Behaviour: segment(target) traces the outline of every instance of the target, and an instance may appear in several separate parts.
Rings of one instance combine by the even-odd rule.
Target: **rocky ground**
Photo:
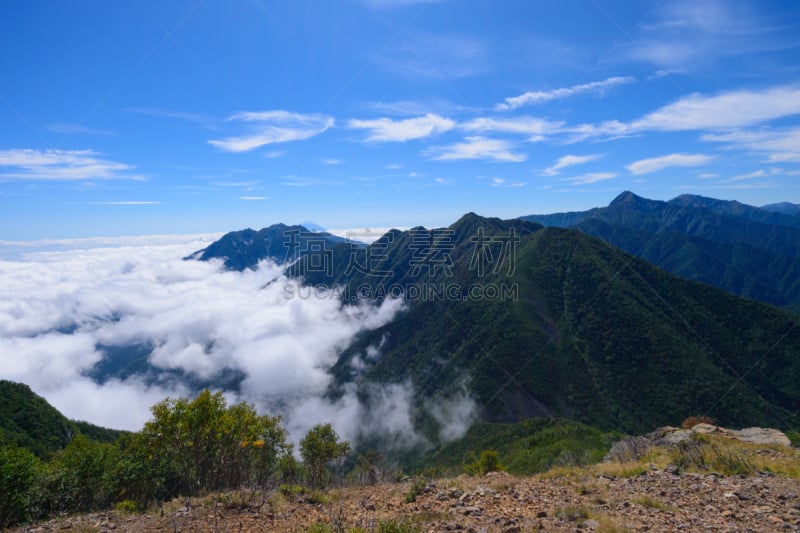
[[[387,520],[409,521],[421,526],[421,531],[507,532],[532,531],[800,531],[800,481],[775,476],[725,477],[712,474],[677,473],[673,470],[652,469],[635,475],[596,473],[584,475],[575,474],[551,477],[515,477],[500,473],[490,473],[481,478],[461,477],[430,482],[414,502],[407,503],[405,496],[412,488],[412,482],[332,490],[325,493],[321,503],[304,496],[286,497],[276,492],[268,494],[238,494],[194,499],[187,502],[172,502],[149,514],[128,514],[112,512],[69,517],[19,529],[28,532],[81,531],[176,531],[304,531],[319,521],[349,529],[357,526],[366,531],[377,531],[379,522]]]

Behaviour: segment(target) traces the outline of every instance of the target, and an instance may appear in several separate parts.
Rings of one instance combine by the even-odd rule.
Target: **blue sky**
[[[470,2],[399,0],[288,1],[12,0],[0,4],[0,239],[9,240],[220,231],[310,220],[328,228],[447,225],[469,210],[488,216],[509,217],[605,205],[624,189],[661,200],[689,192],[755,204],[800,200],[800,5],[795,1],[474,1]]]

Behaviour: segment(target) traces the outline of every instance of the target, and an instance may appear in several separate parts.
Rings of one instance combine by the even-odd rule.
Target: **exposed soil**
[[[547,479],[492,473],[482,478],[461,477],[430,482],[413,503],[405,503],[405,495],[411,488],[410,482],[353,488],[332,489],[324,494],[325,503],[313,503],[303,496],[287,498],[275,492],[267,494],[229,494],[222,497],[195,498],[187,502],[170,502],[152,514],[130,514],[111,512],[68,517],[18,529],[30,532],[127,531],[134,532],[157,531],[302,531],[318,521],[375,531],[381,520],[411,521],[422,526],[422,531],[504,532],[533,531],[800,531],[800,481],[772,476],[724,477],[712,474],[680,474],[663,470],[653,470],[631,477],[618,477],[594,474],[583,477],[558,477]]]

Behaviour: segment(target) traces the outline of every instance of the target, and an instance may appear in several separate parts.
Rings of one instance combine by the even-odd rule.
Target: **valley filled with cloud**
[[[165,397],[191,396],[203,385],[225,383],[229,400],[246,400],[262,410],[282,414],[293,439],[318,422],[331,421],[344,437],[353,439],[365,432],[404,436],[404,445],[418,443],[411,419],[411,383],[398,383],[368,390],[370,409],[360,403],[353,385],[335,403],[323,397],[332,377],[326,372],[358,333],[388,323],[403,306],[402,300],[388,300],[381,304],[342,305],[336,295],[299,287],[297,281],[285,278],[279,266],[264,261],[257,270],[225,271],[220,261],[205,262],[181,259],[210,243],[207,236],[152,237],[46,243],[60,251],[30,251],[0,262],[0,277],[5,281],[0,301],[0,350],[4,355],[0,378],[26,383],[69,417],[119,429],[138,430],[149,417],[149,407]],[[471,415],[471,401],[462,397],[439,407],[435,416],[442,421],[444,432],[456,434]],[[371,347],[363,357],[379,357],[379,347]]]

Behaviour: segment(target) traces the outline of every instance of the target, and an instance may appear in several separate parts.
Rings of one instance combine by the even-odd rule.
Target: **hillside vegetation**
[[[37,395],[26,385],[5,380],[0,380],[0,444],[14,445],[28,449],[39,457],[46,457],[64,448],[77,435],[83,435],[100,442],[110,442],[116,440],[122,432],[99,427],[85,422],[69,420],[44,399]]]
[[[121,434],[115,442],[98,442],[78,433],[64,448],[50,455],[48,459],[38,458],[30,449],[9,443],[0,446],[0,527],[72,513],[114,508],[131,511],[181,497],[199,496],[244,488],[256,495],[280,487],[281,492],[293,497],[303,493],[312,498],[324,498],[320,492],[333,484],[375,484],[381,480],[400,479],[404,475],[374,450],[353,449],[327,424],[313,427],[300,443],[298,460],[278,417],[258,414],[245,402],[229,406],[221,394],[204,391],[193,399],[166,399],[152,407],[153,417],[140,432]],[[513,472],[523,474],[542,472],[554,466],[586,465],[599,461],[620,434],[608,434],[567,420],[537,420],[508,425],[476,424],[464,439],[436,450],[411,455],[418,462],[406,471],[457,474],[464,472],[479,473],[501,468],[500,462],[487,462],[486,457],[496,456]],[[39,398],[52,412],[58,412]]]
[[[693,195],[683,195],[667,202],[650,200],[625,191],[606,207],[577,212],[526,216],[522,218],[548,226],[571,228],[601,239],[679,276],[709,284],[738,295],[793,309],[800,309],[800,215],[795,204],[755,207],[732,201],[725,201]]]

